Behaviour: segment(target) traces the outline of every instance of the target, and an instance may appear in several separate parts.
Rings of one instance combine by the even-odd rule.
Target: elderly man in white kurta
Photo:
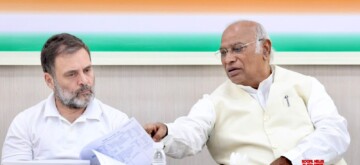
[[[220,164],[230,164],[231,155],[241,155],[246,158],[247,164],[256,165],[302,165],[302,161],[311,160],[323,162],[330,164],[342,165],[346,164],[342,157],[348,147],[350,140],[346,120],[338,114],[336,107],[321,83],[312,77],[304,75],[270,64],[272,53],[270,40],[264,28],[258,23],[251,21],[238,21],[227,27],[223,33],[219,53],[221,57],[221,61],[229,80],[225,82],[209,95],[204,95],[193,107],[187,116],[178,118],[175,122],[166,124],[160,123],[148,124],[144,126],[148,133],[152,135],[155,141],[162,140],[165,144],[165,151],[168,156],[179,158],[196,154],[206,145],[215,161]]]

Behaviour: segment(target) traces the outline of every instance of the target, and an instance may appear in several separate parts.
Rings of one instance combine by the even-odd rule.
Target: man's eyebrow
[[[240,44],[245,44],[239,41],[237,42],[236,42],[232,44],[229,45],[232,46]],[[221,47],[218,49],[224,49],[226,47]]]
[[[69,70],[64,73],[64,74],[75,73],[79,70],[73,69],[75,70]],[[84,68],[82,69],[87,69],[92,68],[92,65],[89,65]]]
[[[64,74],[64,75],[72,73],[76,73],[78,71],[74,70],[68,70],[70,71],[66,71]]]
[[[230,45],[232,46],[240,44],[245,44],[243,43],[239,41],[240,42],[236,42]]]
[[[83,69],[87,69],[92,68],[92,66],[91,64],[87,66]]]

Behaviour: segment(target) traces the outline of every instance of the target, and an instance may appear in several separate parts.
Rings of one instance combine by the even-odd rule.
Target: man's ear
[[[262,51],[263,49],[263,56],[264,60],[269,59],[270,59],[271,48],[271,44],[272,45],[270,40],[268,39],[264,39],[263,44]]]
[[[54,79],[51,74],[47,73],[44,73],[44,78],[46,83],[49,88],[54,89]]]

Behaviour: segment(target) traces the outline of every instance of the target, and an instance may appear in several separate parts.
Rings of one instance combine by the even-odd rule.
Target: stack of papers
[[[152,157],[154,152],[153,141],[140,124],[133,117],[129,121],[120,128],[106,135],[101,138],[94,141],[89,144],[81,150],[80,158],[84,160],[90,160],[91,165],[120,165],[124,164],[129,165],[150,165],[152,161]]]

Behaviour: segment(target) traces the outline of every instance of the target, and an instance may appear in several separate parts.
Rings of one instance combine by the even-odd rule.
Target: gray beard
[[[87,107],[90,102],[94,99],[94,90],[89,85],[85,85],[81,86],[81,88],[72,93],[64,90],[61,88],[56,80],[54,80],[55,88],[54,93],[55,95],[59,100],[62,104],[71,109],[82,109]],[[91,93],[86,95],[85,99],[80,99],[79,97],[79,93],[84,90],[91,90]]]

